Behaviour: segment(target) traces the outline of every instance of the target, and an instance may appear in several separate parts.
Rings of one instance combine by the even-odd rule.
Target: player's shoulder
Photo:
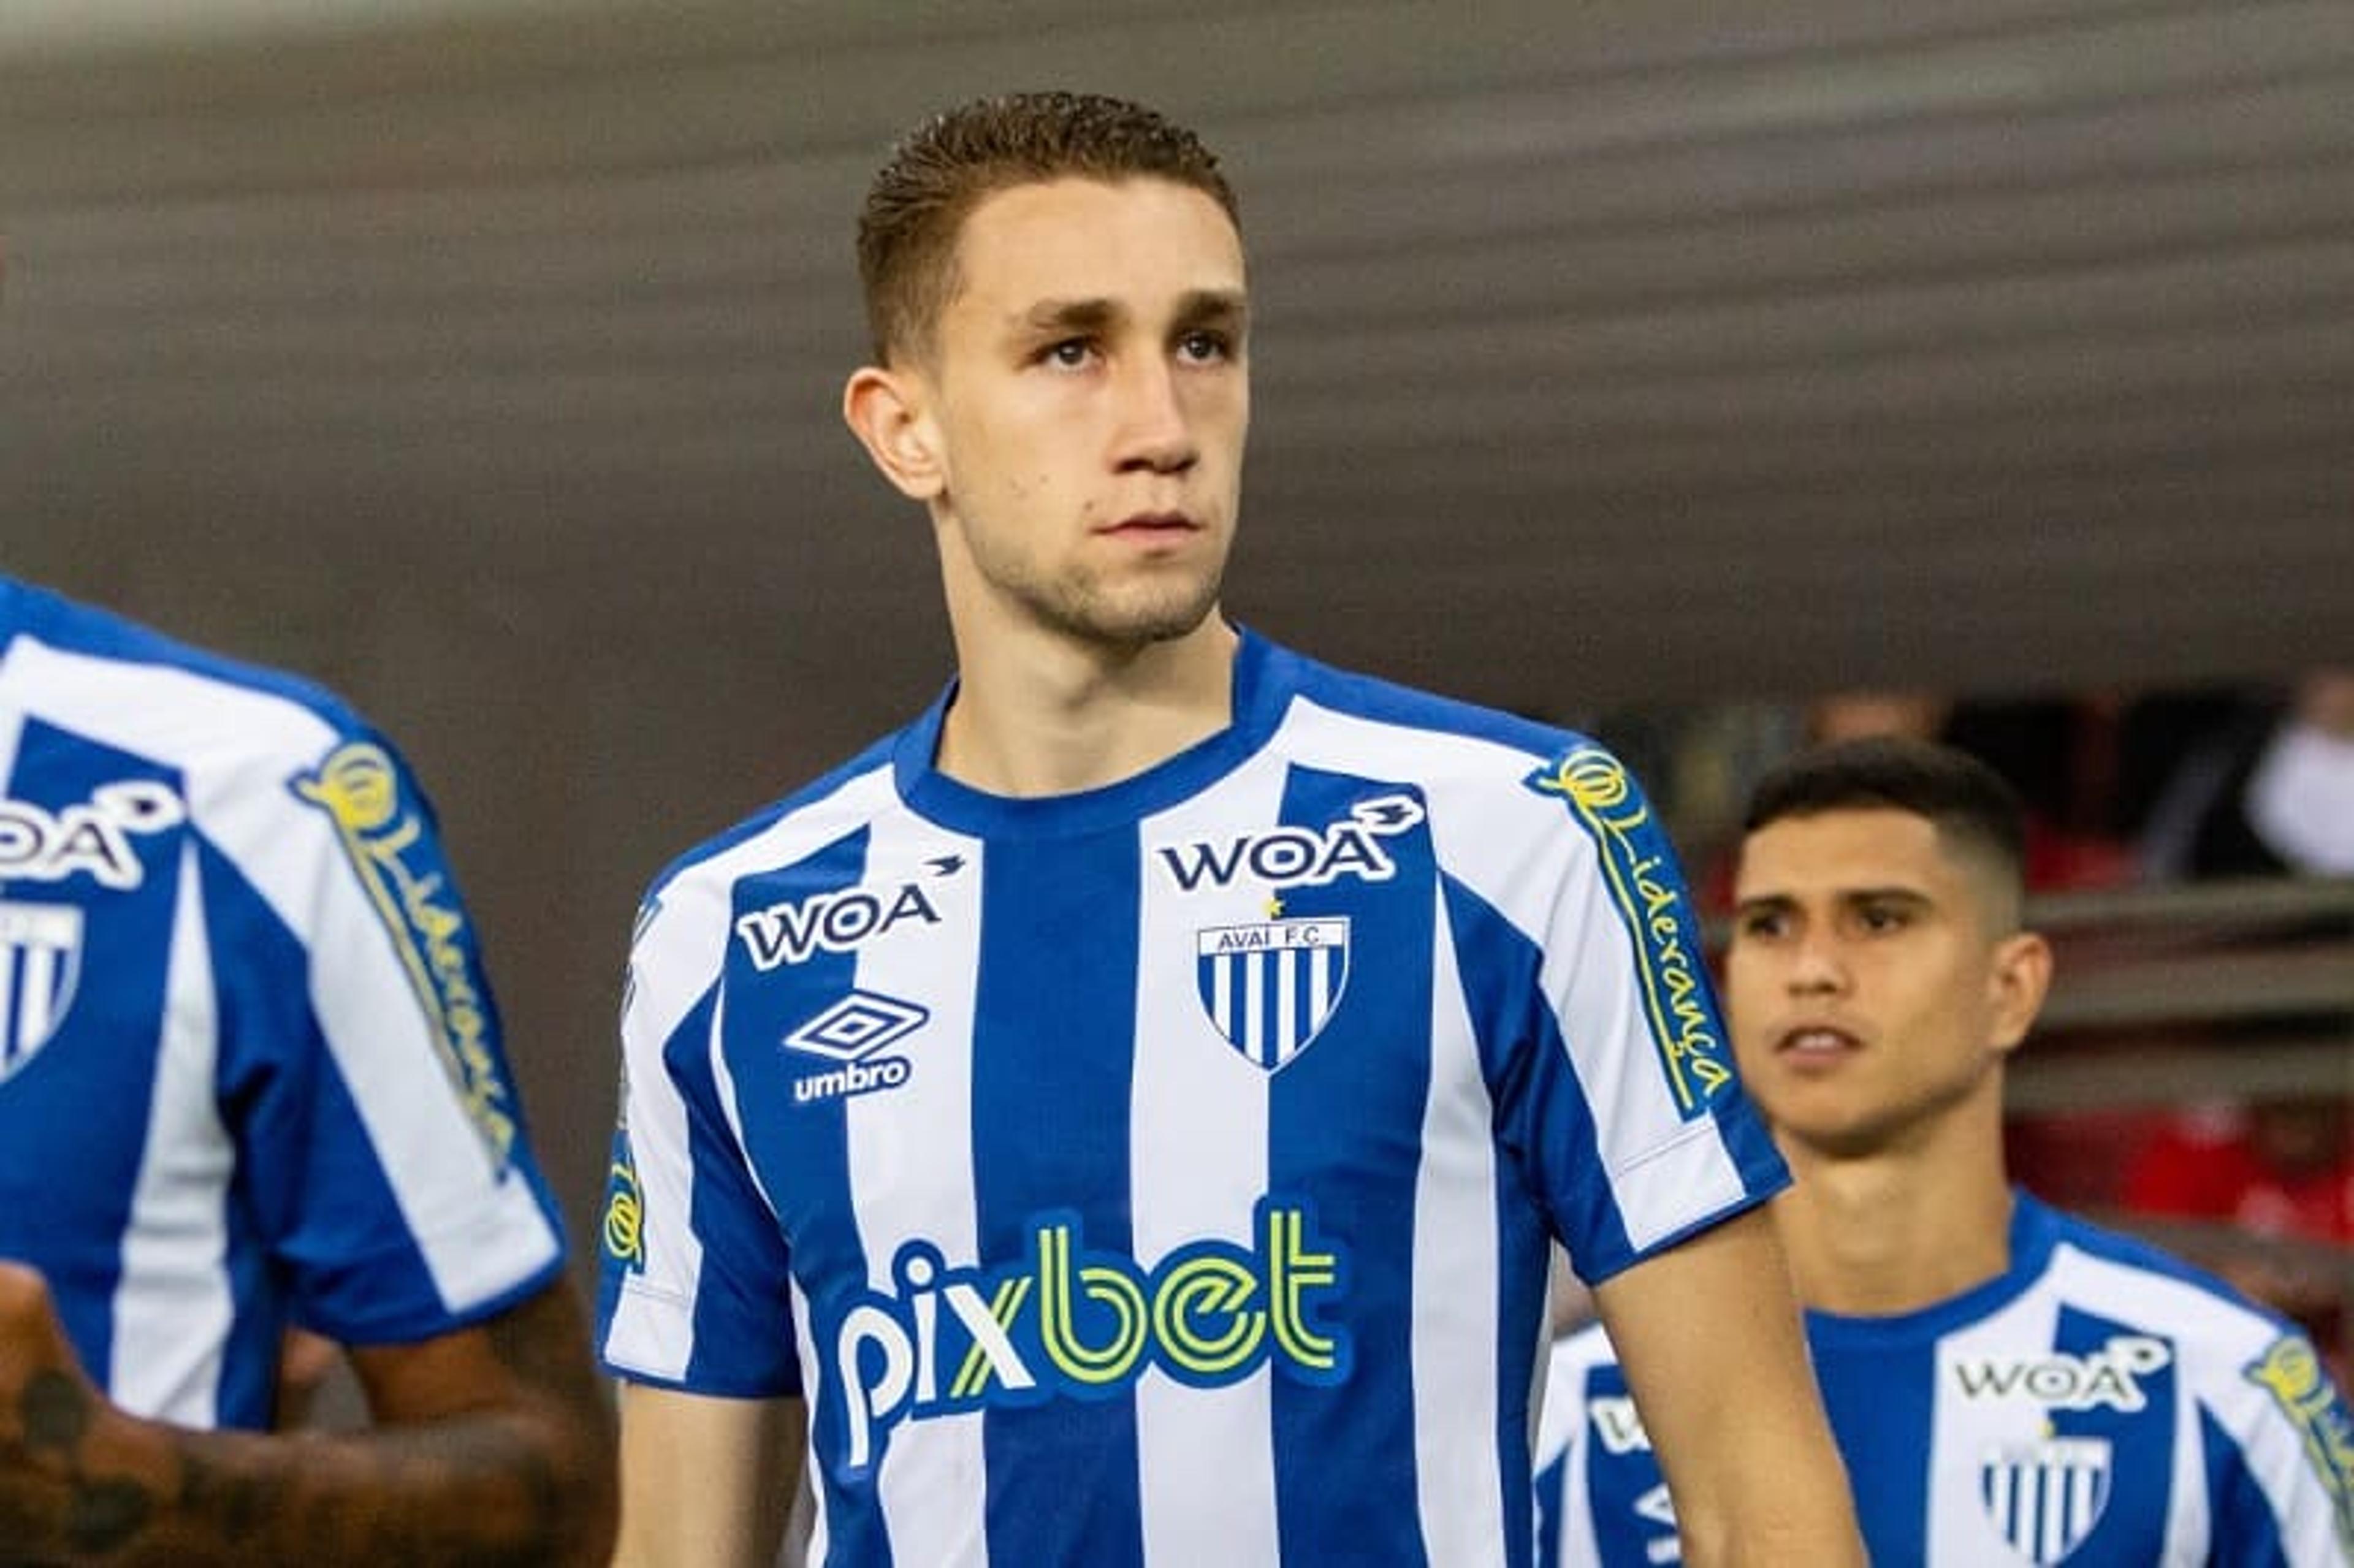
[[[2021,1196],[2020,1202],[2033,1204],[2052,1245],[2048,1269],[2055,1295],[2075,1307],[2168,1339],[2190,1364],[2210,1356],[2221,1358],[2236,1372],[2248,1356],[2297,1330],[2285,1316],[2255,1301],[2218,1275],[2146,1238]]]
[[[648,910],[689,889],[723,890],[743,875],[787,863],[875,814],[873,803],[850,803],[844,799],[861,784],[888,779],[896,734],[882,738],[826,772],[673,858],[649,883],[644,902]]]
[[[173,760],[216,768],[245,760],[313,762],[340,743],[361,737],[379,739],[364,714],[344,695],[314,678],[207,648],[110,609],[19,581],[1,579],[0,625],[13,649],[6,663],[13,702],[72,727],[78,718],[102,712],[112,726],[135,726],[140,734]],[[17,650],[18,637],[34,646]]]
[[[1573,733],[1534,716],[1505,711],[1382,677],[1327,663],[1288,648],[1268,644],[1270,677],[1285,685],[1293,696],[1324,711],[1363,725],[1484,743],[1534,759],[1554,755]]]
[[[1494,788],[1559,794],[1558,780],[1572,776],[1628,794],[1637,789],[1621,760],[1601,741],[1575,728],[1533,715],[1511,712],[1316,661],[1288,649],[1272,648],[1269,658],[1270,679],[1285,685],[1291,702],[1290,717],[1285,728],[1294,748],[1373,768],[1387,764],[1435,789]]]

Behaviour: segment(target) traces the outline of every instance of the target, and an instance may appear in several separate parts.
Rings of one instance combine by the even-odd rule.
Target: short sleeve
[[[345,730],[316,759],[290,768],[273,757],[192,779],[206,835],[201,883],[223,1019],[220,1094],[246,1173],[245,1189],[302,1321],[348,1343],[421,1339],[477,1319],[537,1289],[559,1270],[564,1251],[557,1208],[529,1147],[473,919],[460,894],[428,802],[399,757],[378,735]]]
[[[642,910],[632,948],[621,1022],[622,1071],[602,1234],[598,1333],[600,1358],[609,1371],[631,1380],[730,1397],[766,1397],[801,1391],[791,1311],[790,1260],[781,1234],[745,1161],[724,1107],[716,1040],[723,1001],[718,971],[725,938],[725,916],[710,889],[690,879],[668,885]]]
[[[1521,780],[1541,810],[1528,821],[1532,842],[1499,887],[1496,906],[1468,916],[1490,927],[1483,938],[1504,956],[1482,982],[1521,995],[1500,1012],[1500,1114],[1581,1277],[1591,1283],[1759,1202],[1787,1183],[1787,1171],[1741,1088],[1707,967],[1700,925],[1668,838],[1634,777],[1605,748],[1581,740]]]

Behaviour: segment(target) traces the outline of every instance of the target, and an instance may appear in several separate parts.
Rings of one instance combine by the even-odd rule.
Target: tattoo
[[[36,1452],[54,1451],[70,1466],[94,1418],[90,1394],[75,1378],[63,1372],[50,1369],[36,1372],[25,1383],[19,1402],[26,1447]]]
[[[360,1433],[257,1434],[117,1423],[95,1393],[67,1372],[35,1371],[0,1408],[0,1568],[89,1562],[320,1568],[345,1563],[444,1568],[601,1568],[610,1549],[613,1509],[611,1414],[588,1357],[579,1307],[560,1286],[475,1329],[411,1348],[354,1351],[382,1423]]]
[[[233,1545],[255,1537],[268,1521],[275,1500],[270,1487],[249,1475],[209,1462],[195,1445],[186,1445],[182,1455],[182,1504],[186,1510],[214,1521],[223,1538]]]
[[[53,1368],[34,1372],[23,1385],[16,1404],[26,1456],[48,1461],[57,1470],[58,1509],[24,1502],[11,1487],[6,1502],[0,1504],[0,1534],[14,1542],[55,1534],[78,1557],[114,1552],[135,1542],[154,1513],[156,1500],[143,1485],[126,1477],[90,1475],[83,1448],[98,1414],[93,1394],[73,1376]],[[11,1551],[5,1561],[23,1562]]]
[[[203,1520],[207,1540],[230,1546],[234,1562],[418,1563],[440,1568],[527,1568],[558,1563],[603,1564],[610,1546],[610,1414],[589,1358],[578,1305],[560,1284],[438,1347],[422,1347],[422,1368],[407,1353],[379,1362],[386,1423],[362,1434],[272,1439],[267,1451],[193,1436],[180,1444],[180,1510]]]
[[[154,1499],[137,1482],[118,1478],[93,1478],[76,1476],[64,1531],[69,1545],[80,1553],[99,1554],[116,1551],[133,1542],[148,1525],[154,1510]]]

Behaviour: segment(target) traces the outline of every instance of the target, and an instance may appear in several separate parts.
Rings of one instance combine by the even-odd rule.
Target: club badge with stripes
[[[1980,1467],[1980,1497],[1996,1527],[2020,1556],[2044,1568],[2061,1562],[2083,1543],[2099,1520],[2108,1499],[2111,1483],[2111,1446],[2100,1438],[2056,1438],[2043,1442],[1999,1448],[1987,1455]]]
[[[1346,917],[1325,917],[1280,920],[1199,930],[1196,985],[1207,1014],[1223,1037],[1245,1057],[1270,1073],[1285,1065],[1316,1039],[1338,1006],[1348,978],[1350,923]]]
[[[26,1065],[54,1035],[70,1008],[77,986],[83,942],[83,916],[79,907],[0,901],[0,1079],[5,1079]]]

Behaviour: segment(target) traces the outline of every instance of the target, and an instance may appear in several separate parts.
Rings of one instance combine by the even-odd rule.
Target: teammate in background
[[[386,742],[334,700],[302,683],[193,650],[115,617],[0,576],[0,1563],[53,1564],[603,1563],[610,1548],[615,1489],[611,1427],[549,1195],[528,1148],[472,928],[439,849],[429,810]],[[346,1434],[271,1434],[281,1340],[293,1324],[343,1344],[377,1427]]]
[[[1612,758],[1572,736],[1326,669],[1230,625],[1217,609],[1247,425],[1248,296],[1232,191],[1193,134],[1131,103],[1052,92],[979,101],[921,126],[871,186],[859,242],[876,357],[847,382],[845,417],[884,476],[932,519],[959,679],[917,722],[673,867],[651,890],[634,947],[615,1211],[599,1334],[622,1388],[623,1563],[767,1563],[806,1431],[815,1503],[811,1560],[836,1564],[1526,1563],[1532,1548],[1528,1426],[1551,1235],[1564,1237],[1624,1340],[1706,1561],[1831,1564],[1859,1560],[1843,1481],[1808,1377],[1782,1258],[1758,1204],[1787,1175],[1733,1080],[1683,895],[1644,800]]]
[[[2158,1250],[2061,1213],[2007,1185],[2002,1146],[2002,1065],[2028,1033],[2047,991],[2050,948],[2021,924],[2023,833],[2017,799],[1996,773],[1963,752],[1917,740],[1880,737],[1800,753],[1759,781],[1746,817],[1723,989],[1741,1068],[1797,1180],[1772,1209],[1795,1268],[1817,1370],[1875,1563],[1980,1568],[2001,1564],[2344,1564],[2354,1549],[2354,1428],[2306,1340],[2286,1323]],[[1552,1563],[1646,1564],[1675,1561],[1677,1520],[1607,1337],[1591,1328],[1555,1347],[1540,1439],[1541,1559]]]

